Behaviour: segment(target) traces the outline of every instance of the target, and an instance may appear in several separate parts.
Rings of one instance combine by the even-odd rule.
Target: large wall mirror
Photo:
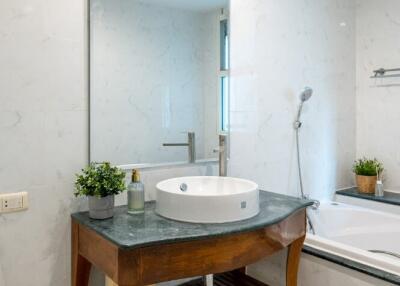
[[[229,0],[204,0],[200,1],[176,0],[90,0],[90,160],[96,162],[109,161],[116,165],[149,164],[184,162],[188,160],[188,142],[194,139],[196,160],[216,158],[215,149],[218,145],[218,134],[229,132],[228,108],[229,102]]]

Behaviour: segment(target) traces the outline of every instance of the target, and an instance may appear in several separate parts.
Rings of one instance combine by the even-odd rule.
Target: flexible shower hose
[[[301,196],[302,199],[307,199],[307,198],[304,193],[303,183],[302,174],[301,162],[299,138],[299,128],[298,128],[295,129],[296,135],[296,141],[297,159],[298,173],[299,177],[299,181]],[[307,220],[311,231],[315,236],[315,230],[312,222],[307,212],[306,211]]]

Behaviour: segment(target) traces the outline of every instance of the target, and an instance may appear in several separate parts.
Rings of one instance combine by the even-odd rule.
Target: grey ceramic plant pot
[[[114,195],[110,195],[110,196],[99,198],[94,196],[90,196],[88,197],[89,203],[89,214],[90,218],[97,219],[105,219],[113,217],[114,213]]]

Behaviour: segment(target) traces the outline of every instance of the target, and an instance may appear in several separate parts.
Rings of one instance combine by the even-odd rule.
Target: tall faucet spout
[[[227,177],[227,135],[219,135],[219,145],[218,149],[214,150],[214,152],[219,153],[219,176]]]

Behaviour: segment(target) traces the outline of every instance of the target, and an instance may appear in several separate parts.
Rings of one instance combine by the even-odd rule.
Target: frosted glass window
[[[229,73],[229,32],[228,19],[221,19],[220,22],[220,71],[219,75],[220,83],[220,109],[219,113],[220,117],[220,124],[219,131],[224,133],[229,131]]]
[[[229,130],[229,78],[226,76],[222,77],[221,78],[221,131],[226,132]]]

